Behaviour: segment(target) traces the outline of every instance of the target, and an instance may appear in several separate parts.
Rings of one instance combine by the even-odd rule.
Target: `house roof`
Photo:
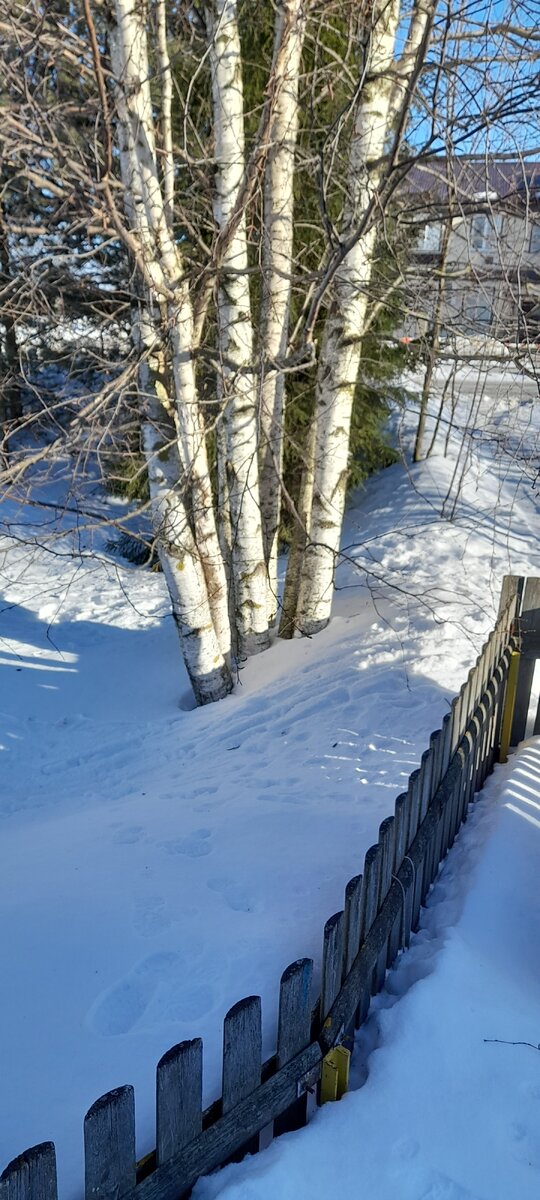
[[[462,156],[449,160],[444,157],[433,158],[423,163],[415,164],[406,175],[405,189],[409,194],[424,195],[432,202],[445,202],[450,192],[454,192],[457,203],[477,201],[481,198],[507,200],[514,199],[523,200],[534,198],[537,202],[540,198],[540,163],[519,159],[477,158]]]

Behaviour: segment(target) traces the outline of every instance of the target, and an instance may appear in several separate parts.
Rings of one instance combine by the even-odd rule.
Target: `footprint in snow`
[[[99,996],[87,1015],[87,1023],[93,1031],[104,1036],[118,1036],[128,1033],[138,1022],[145,1012],[161,979],[171,971],[177,956],[173,954],[157,954],[144,959],[125,977]]]
[[[170,928],[171,922],[164,898],[158,895],[153,895],[139,898],[135,905],[135,914],[133,922],[135,931],[142,937],[152,937]]]
[[[430,1181],[426,1190],[419,1195],[418,1200],[481,1200],[481,1197],[456,1182],[449,1177],[434,1173]]]
[[[204,960],[194,961],[174,952],[151,955],[138,963],[131,972],[97,999],[87,1016],[87,1023],[94,1032],[105,1037],[123,1036],[134,1030],[157,1030],[166,1023],[176,1024],[180,1021],[195,1023],[217,1004],[217,994],[211,982],[214,974],[223,972],[223,963],[213,964]]]
[[[510,1124],[509,1132],[512,1145],[511,1154],[515,1161],[538,1169],[540,1165],[540,1150],[536,1125],[517,1121]]]
[[[522,1082],[519,1089],[524,1093],[526,1097],[535,1100],[540,1100],[540,1083],[534,1079],[530,1079]]]
[[[226,802],[223,800],[215,800],[198,804],[193,806],[193,811],[202,814],[211,812],[220,807]]]
[[[413,1139],[406,1137],[397,1140],[392,1149],[392,1156],[402,1162],[410,1161],[417,1156],[419,1149],[419,1144]]]
[[[112,838],[113,842],[120,845],[127,844],[134,844],[141,841],[145,833],[144,827],[135,825],[129,826],[120,826],[116,828]]]
[[[158,1001],[159,1011],[159,1024],[165,1021],[174,1022],[178,1021],[195,1022],[211,1010],[216,1002],[216,994],[211,986],[202,982],[191,982],[189,986],[181,992],[171,990]],[[149,1011],[148,1017],[150,1024],[153,1016]]]
[[[219,876],[208,881],[207,886],[212,890],[222,895],[225,901],[231,910],[239,912],[251,912],[255,910],[256,906],[255,902],[250,892],[239,882],[231,878],[224,876]]]
[[[212,847],[209,841],[211,837],[212,831],[206,828],[202,828],[194,831],[189,835],[183,838],[175,839],[169,842],[162,843],[163,848],[170,854],[175,855],[184,855],[188,857],[195,858],[205,856],[211,853]]]
[[[269,784],[263,783],[262,786],[265,790],[258,794],[257,799],[264,803],[273,803],[295,806],[303,806],[309,801],[305,793],[299,794],[290,793],[278,784]]]

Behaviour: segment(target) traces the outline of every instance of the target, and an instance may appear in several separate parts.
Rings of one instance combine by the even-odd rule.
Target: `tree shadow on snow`
[[[21,605],[11,605],[0,611],[0,740],[4,746],[23,736],[21,730],[26,728],[28,737],[32,722],[66,722],[78,717],[106,722],[151,721],[179,709],[192,709],[194,703],[172,618],[168,616],[146,628],[132,629],[97,622],[60,620],[51,625]]]

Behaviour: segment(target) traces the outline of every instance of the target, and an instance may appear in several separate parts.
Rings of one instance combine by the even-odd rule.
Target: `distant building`
[[[540,162],[460,157],[449,161],[441,157],[414,167],[406,177],[406,196],[401,219],[410,225],[413,247],[408,279],[410,315],[405,332],[413,337],[430,330],[439,305],[442,338],[455,333],[471,338],[488,336],[507,342],[540,341]]]

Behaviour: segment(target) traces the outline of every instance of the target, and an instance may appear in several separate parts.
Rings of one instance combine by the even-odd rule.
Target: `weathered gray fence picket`
[[[407,790],[396,798],[394,814],[382,821],[377,844],[367,849],[362,874],[354,875],[345,888],[344,909],[327,920],[323,936],[321,995],[314,1005],[312,994],[313,961],[303,958],[287,967],[280,982],[276,1056],[266,1063],[261,1062],[261,998],[252,996],[238,1002],[224,1018],[222,1098],[203,1113],[202,1040],[196,1039],[175,1045],[158,1062],[156,1082],[156,1151],[137,1163],[135,1140],[135,1100],[132,1087],[122,1086],[97,1100],[84,1119],[85,1200],[181,1200],[200,1176],[249,1151],[257,1151],[261,1131],[278,1134],[305,1124],[308,1095],[317,1089],[325,1057],[332,1054],[366,1018],[372,995],[383,987],[386,971],[417,927],[422,904],[445,855],[452,846],[474,794],[481,789],[500,749],[503,719],[512,730],[512,745],[524,737],[535,661],[540,654],[540,580],[509,576],[504,579],[498,621],[462,688],[409,779]],[[0,1177],[0,1200],[57,1200],[55,1146],[48,1141],[27,1151],[11,1162]],[[515,664],[516,696],[507,684],[511,663],[521,649],[521,659]],[[540,705],[534,731],[540,732]]]

